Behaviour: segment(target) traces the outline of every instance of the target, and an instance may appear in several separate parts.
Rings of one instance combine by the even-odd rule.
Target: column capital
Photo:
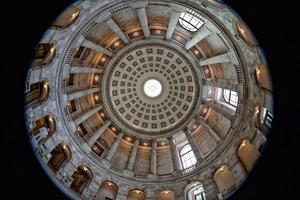
[[[184,12],[188,11],[188,8],[182,6],[177,4],[171,3],[169,3],[169,5],[173,11],[178,12]]]
[[[131,7],[137,9],[146,7],[148,4],[148,0],[143,0],[141,1],[134,1],[128,4],[131,6]]]
[[[112,14],[111,13],[107,11],[107,12],[102,13],[99,17],[95,19],[96,24],[97,23],[104,22],[110,18],[111,18]]]

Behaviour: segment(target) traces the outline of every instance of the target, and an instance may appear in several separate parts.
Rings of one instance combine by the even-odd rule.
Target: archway
[[[93,176],[92,171],[87,167],[82,165],[77,168],[77,169],[73,174],[72,176],[73,180],[71,184],[70,188],[76,192],[76,193],[81,194],[85,188],[90,182],[92,180]]]
[[[30,87],[29,91],[25,93],[25,108],[34,107],[36,107],[41,104],[45,102],[48,98],[50,89],[49,90],[49,85],[47,81],[43,81],[35,83],[34,83],[30,85]]]
[[[49,168],[53,171],[56,172],[65,165],[71,160],[71,153],[70,148],[65,144],[61,143],[57,145],[51,152],[52,157],[51,158],[48,163]]]
[[[34,58],[32,64],[31,63],[32,68],[39,67],[41,67],[49,65],[56,55],[56,49],[55,44],[51,43],[40,43],[36,46]]]
[[[185,188],[184,192],[185,196],[185,200],[206,200],[206,197],[203,184],[200,182],[195,182],[188,184]]]
[[[111,181],[103,181],[97,193],[97,195],[96,199],[99,200],[115,200],[117,197],[118,190],[118,186],[114,183]]]
[[[219,167],[214,174],[214,176],[213,176],[217,186],[219,193],[222,193],[222,196],[224,196],[229,193],[235,189],[235,182],[234,177],[231,171],[228,166],[224,165],[220,167]]]
[[[35,127],[31,130],[31,134],[35,143],[38,144],[39,144],[43,141],[45,141],[49,138],[55,133],[56,129],[56,122],[53,116],[49,115],[45,115],[47,116],[43,117],[35,122]]]
[[[52,23],[52,26],[62,29],[66,28],[72,25],[78,18],[80,14],[80,9],[72,5],[71,5]]]
[[[128,193],[127,200],[146,200],[146,195],[144,191],[137,189],[133,189],[135,190],[130,190]]]
[[[237,152],[238,157],[241,161],[244,167],[247,172],[250,172],[259,156],[259,153],[255,146],[248,140],[243,140],[239,146]]]
[[[158,198],[156,199],[161,200],[175,200],[175,193],[173,191],[169,190],[163,190],[165,191],[161,191],[158,195]]]

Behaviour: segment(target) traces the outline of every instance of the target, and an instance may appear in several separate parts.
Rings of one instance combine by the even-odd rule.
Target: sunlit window
[[[183,169],[186,169],[194,165],[195,165],[196,161],[196,159],[193,151],[192,150],[191,146],[188,144],[186,145],[181,149],[180,154],[181,162],[182,160]]]
[[[206,200],[206,198],[204,188],[202,184],[198,184],[200,185],[197,185],[190,189],[187,196],[188,198],[186,199],[191,200]]]
[[[197,186],[197,187],[193,192],[196,200],[206,200],[203,186],[201,185]]]
[[[238,97],[237,92],[225,89],[223,91],[223,97],[226,103],[227,103],[236,107],[238,102]]]
[[[272,127],[272,122],[274,117],[273,116],[271,112],[265,108],[263,108],[262,111],[261,119],[261,123],[263,123],[270,128]]]
[[[185,29],[192,32],[196,32],[204,23],[204,19],[199,15],[192,11],[188,11],[190,12],[185,12],[181,13],[179,20],[180,25]]]

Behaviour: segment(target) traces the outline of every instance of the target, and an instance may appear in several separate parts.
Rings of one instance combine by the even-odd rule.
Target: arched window
[[[118,186],[114,183],[111,181],[103,181],[97,193],[97,198],[95,199],[100,200],[107,199],[114,200],[116,199],[118,191]]]
[[[191,200],[206,200],[206,197],[204,187],[202,183],[200,182],[195,182],[191,183],[185,187],[185,196],[186,198],[184,199]]]
[[[180,25],[185,29],[191,32],[196,32],[204,23],[204,22],[203,18],[199,15],[192,11],[188,11],[190,12],[185,12],[181,13],[179,20]]]
[[[231,105],[236,107],[238,102],[238,97],[237,92],[230,90],[224,89],[223,92],[223,97],[226,103],[230,104]]]
[[[70,187],[72,189],[79,194],[83,194],[82,193],[85,188],[90,182],[92,180],[93,176],[92,171],[87,167],[82,165],[77,168],[77,169],[73,174],[72,176],[73,180]]]
[[[195,165],[196,161],[196,159],[193,151],[192,150],[191,146],[188,144],[187,144],[181,149],[180,154],[180,156],[183,168],[184,169],[186,169],[194,165]]]
[[[196,186],[193,190],[192,193],[192,194],[195,198],[195,200],[206,200],[204,189],[205,188],[201,185]]]
[[[51,152],[52,157],[51,158],[48,163],[48,165],[52,171],[56,172],[68,162],[71,158],[71,153],[70,148],[66,145],[61,143],[55,147]]]
[[[32,107],[35,108],[41,104],[47,101],[50,91],[49,84],[48,82],[43,80],[44,81],[34,83],[29,86],[30,87],[26,93],[25,94],[25,103],[26,108]]]

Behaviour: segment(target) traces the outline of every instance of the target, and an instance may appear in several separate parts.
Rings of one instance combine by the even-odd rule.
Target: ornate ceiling
[[[249,28],[222,2],[211,0],[193,1],[97,1],[87,0],[74,3],[59,17],[47,31],[37,47],[36,56],[28,73],[26,92],[26,121],[33,147],[49,175],[57,177],[53,181],[67,194],[76,199],[104,199],[103,188],[108,187],[112,194],[106,198],[115,199],[188,199],[187,188],[191,191],[197,191],[189,183],[196,183],[203,186],[207,199],[215,199],[219,196],[227,197],[243,182],[261,152],[273,119],[272,98],[272,86],[263,53]],[[190,146],[189,154],[183,151],[186,144]]]

